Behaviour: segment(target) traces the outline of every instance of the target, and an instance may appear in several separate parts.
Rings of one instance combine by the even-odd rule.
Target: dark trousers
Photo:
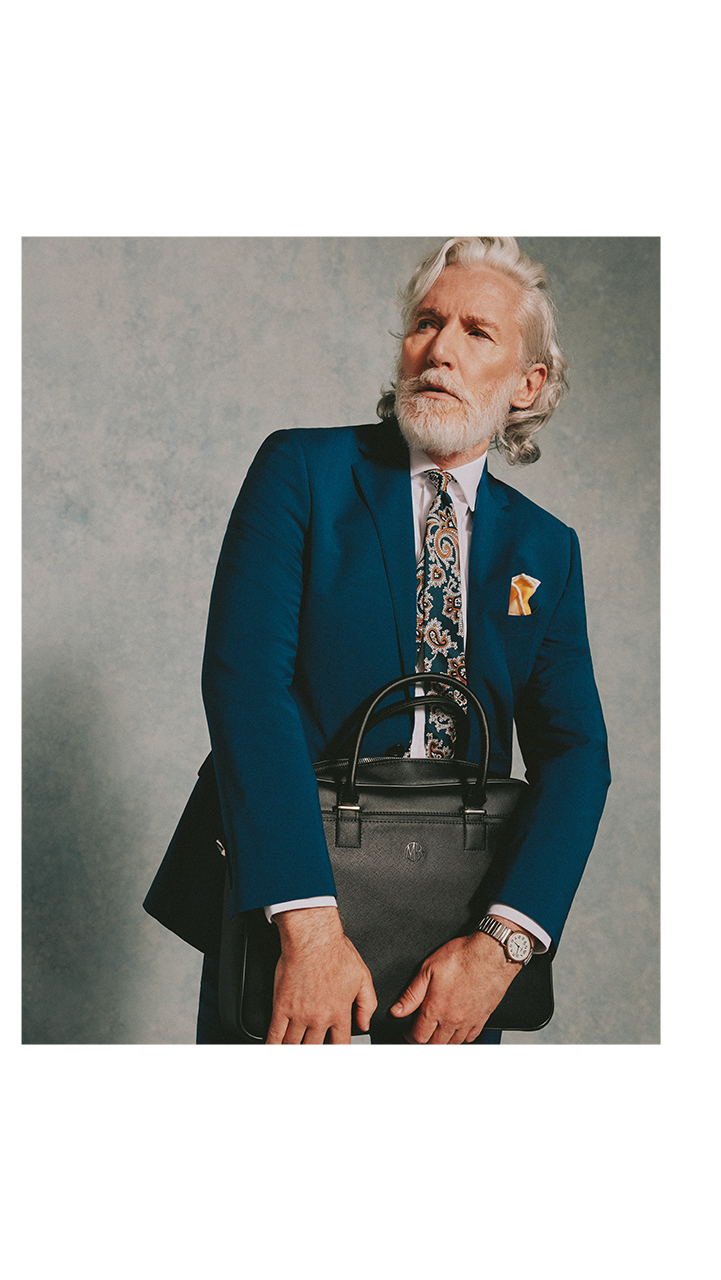
[[[201,1044],[223,1044],[238,1043],[255,1044],[260,1043],[240,1034],[230,1034],[224,1028],[220,1019],[218,993],[218,961],[216,956],[205,955],[201,982],[196,1043]],[[501,1031],[484,1031],[472,1044],[499,1044],[501,1040]],[[395,1036],[388,1038],[372,1035],[372,1043],[406,1043],[399,1028]]]

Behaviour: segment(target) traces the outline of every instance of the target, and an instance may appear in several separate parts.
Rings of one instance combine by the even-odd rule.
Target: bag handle
[[[487,775],[490,751],[490,742],[488,724],[483,708],[477,697],[466,684],[457,678],[449,675],[436,675],[421,672],[395,679],[384,686],[372,699],[358,728],[348,773],[340,794],[338,809],[358,806],[358,790],[356,779],[362,741],[376,708],[385,697],[396,691],[407,688],[417,683],[432,684],[443,687],[451,686],[463,694],[473,708],[479,724],[482,746],[475,783],[464,807],[467,812],[482,812],[485,804]],[[415,710],[412,699],[408,699],[409,705],[398,706],[397,710],[405,712]]]
[[[405,714],[411,716],[418,710],[434,707],[441,709],[453,719],[456,729],[456,758],[464,759],[468,749],[470,734],[470,724],[468,716],[454,699],[437,694],[430,694],[407,699],[376,711],[372,716],[366,727],[365,732],[369,732],[379,724],[388,719]],[[335,754],[339,758],[350,757],[356,735],[357,729],[353,728],[346,736]]]

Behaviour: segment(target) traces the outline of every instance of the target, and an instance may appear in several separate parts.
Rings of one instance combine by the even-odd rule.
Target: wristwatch
[[[513,930],[494,917],[486,914],[478,926],[478,931],[485,933],[496,940],[504,948],[508,960],[525,965],[529,963],[533,956],[533,947],[526,933]]]

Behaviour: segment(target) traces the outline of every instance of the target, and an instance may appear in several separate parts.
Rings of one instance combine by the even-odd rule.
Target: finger
[[[397,1003],[392,1006],[391,1013],[397,1017],[407,1016],[420,1006],[424,998],[430,982],[431,975],[422,971],[415,977]]]
[[[472,1043],[481,1033],[484,1027],[480,1026],[474,1026],[465,1038],[465,1043]]]
[[[282,1043],[289,1021],[287,1017],[274,1013],[271,1021],[266,1040],[266,1044],[278,1044]]]
[[[323,1044],[324,1042],[326,1033],[328,1029],[326,1024],[322,1024],[307,1028],[302,1039],[303,1045],[316,1044]]]
[[[461,1044],[465,1042],[466,1038],[466,1028],[457,1028],[446,1043],[453,1044]]]
[[[351,1041],[351,1021],[349,1020],[346,1024],[330,1027],[329,1040],[330,1044],[343,1044],[350,1045]]]
[[[371,1018],[377,1007],[378,1003],[372,980],[370,974],[366,973],[355,1001],[357,1023],[361,1031],[365,1032],[369,1030]]]
[[[282,1041],[283,1044],[301,1044],[307,1029],[305,1023],[296,1021],[290,1021]]]
[[[428,1043],[435,1032],[438,1025],[437,1020],[421,1012],[415,1020],[411,1029],[405,1036],[406,1040],[410,1043]]]
[[[428,1043],[432,1044],[445,1045],[453,1042],[453,1037],[457,1034],[457,1029],[451,1025],[446,1025],[439,1023],[436,1028]]]

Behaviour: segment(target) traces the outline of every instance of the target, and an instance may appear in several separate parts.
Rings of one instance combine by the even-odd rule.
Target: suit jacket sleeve
[[[595,683],[587,636],[579,545],[575,531],[569,530],[571,541],[570,568],[566,585],[541,643],[528,680],[515,706],[515,720],[529,788],[514,817],[507,859],[496,889],[496,900],[511,905],[540,923],[557,943],[590,852],[603,809],[610,778],[605,726]]]
[[[303,452],[292,432],[281,432],[265,441],[250,469],[234,509],[222,547],[211,598],[202,681],[233,883],[230,914],[275,902],[336,893],[322,826],[317,786],[293,684],[303,586],[304,551],[311,514],[310,490]]]

